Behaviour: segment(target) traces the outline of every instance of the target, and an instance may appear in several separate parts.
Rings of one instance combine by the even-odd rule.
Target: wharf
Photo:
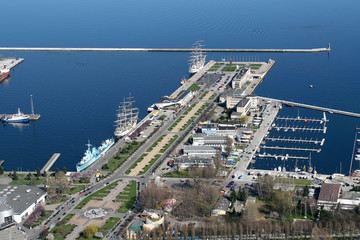
[[[0,166],[6,161],[4,160],[0,160]]]
[[[60,48],[54,47],[55,48],[44,47],[0,47],[0,50],[5,51],[99,51],[122,52],[191,52],[195,49],[191,48]],[[331,52],[330,45],[326,48],[322,48],[300,49],[220,49],[216,48],[212,49],[203,49],[204,52],[279,52],[288,53],[286,52],[295,53],[303,53],[326,52]]]
[[[62,154],[58,153],[54,153],[53,155],[41,170],[41,172],[48,172],[50,169],[60,156]]]
[[[261,148],[266,149],[284,150],[299,151],[308,151],[317,152],[317,153],[321,152],[321,149],[307,148],[303,148],[287,147],[271,146],[261,146]]]
[[[349,112],[340,110],[323,107],[316,106],[307,104],[305,104],[294,102],[283,100],[276,99],[264,97],[260,97],[260,96],[257,98],[262,99],[269,101],[273,101],[281,103],[291,107],[298,107],[310,109],[319,111],[324,112],[328,112],[332,114],[336,114],[353,117],[360,118],[360,113]]]
[[[10,69],[11,69],[18,65],[19,64],[24,61],[24,58],[18,58],[20,59],[12,58],[0,58],[0,68],[5,66]]]

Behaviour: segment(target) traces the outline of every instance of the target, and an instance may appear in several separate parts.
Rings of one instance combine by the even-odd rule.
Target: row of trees
[[[24,226],[30,227],[35,221],[37,221],[40,216],[44,216],[45,214],[45,210],[44,206],[39,206],[37,207],[36,207],[34,211],[33,211],[25,221],[24,224]]]

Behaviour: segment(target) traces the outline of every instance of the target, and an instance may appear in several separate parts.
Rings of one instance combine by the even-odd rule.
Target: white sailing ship
[[[130,96],[126,98],[124,98],[124,100],[120,105],[118,111],[116,115],[117,116],[117,120],[115,122],[116,130],[115,128],[115,133],[114,133],[116,137],[120,138],[124,136],[134,129],[137,123],[138,119],[139,109],[133,107],[134,99],[134,97]]]
[[[201,40],[200,40],[196,42],[193,47],[193,50],[190,57],[190,62],[189,73],[195,73],[202,69],[204,67],[205,63],[206,55],[203,54],[202,49],[203,45]]]

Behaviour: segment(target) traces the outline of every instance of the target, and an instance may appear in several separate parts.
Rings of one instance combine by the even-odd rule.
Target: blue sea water
[[[208,53],[208,59],[220,60],[226,58],[266,61],[270,58],[277,61],[256,93],[260,95],[352,111],[360,113],[359,52],[360,33],[358,29],[360,2],[353,0],[342,2],[333,0],[307,1],[290,1],[280,0],[268,1],[226,0],[173,1],[157,0],[153,1],[105,0],[54,1],[42,0],[26,1],[15,0],[3,2],[2,22],[6,29],[0,37],[0,46],[59,47],[190,47],[195,40],[204,39],[207,48],[310,48],[325,47],[331,42],[332,53],[300,53]],[[2,51],[3,57],[22,57],[26,60],[11,71],[11,81],[0,84],[0,113],[16,113],[18,106],[25,112],[30,112],[30,93],[34,96],[35,112],[42,114],[41,119],[21,128],[5,125],[0,127],[0,158],[5,160],[4,169],[34,170],[44,165],[54,152],[60,152],[61,156],[52,169],[66,167],[70,170],[75,170],[75,165],[82,156],[88,139],[95,145],[99,145],[101,141],[113,135],[115,112],[120,101],[130,93],[136,98],[136,104],[141,110],[140,116],[144,117],[148,106],[177,88],[182,77],[187,75],[188,53],[127,53],[91,52],[10,52]],[[358,119],[330,114],[324,150],[311,158],[319,173],[332,173],[338,170],[341,161],[344,172],[348,171],[356,128],[360,125]],[[283,109],[283,114],[297,116],[297,110]],[[317,112],[300,110],[300,114],[322,116]]]

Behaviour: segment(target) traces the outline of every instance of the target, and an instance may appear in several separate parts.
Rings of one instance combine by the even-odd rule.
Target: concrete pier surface
[[[0,68],[6,67],[10,69],[14,68],[15,66],[19,64],[23,61],[24,61],[24,58],[18,58],[20,59],[12,58],[0,58]]]
[[[58,153],[54,153],[53,155],[41,170],[41,172],[45,172],[44,171],[48,172],[50,169],[60,156],[62,154]]]
[[[191,48],[77,48],[55,47],[52,48],[48,47],[0,47],[0,50],[5,51],[109,51],[116,52],[114,51],[121,52],[191,52],[195,49]],[[212,49],[203,49],[204,52],[280,52],[303,53],[326,52],[330,52],[330,47],[325,48],[321,48],[301,49],[220,49],[216,48]]]

